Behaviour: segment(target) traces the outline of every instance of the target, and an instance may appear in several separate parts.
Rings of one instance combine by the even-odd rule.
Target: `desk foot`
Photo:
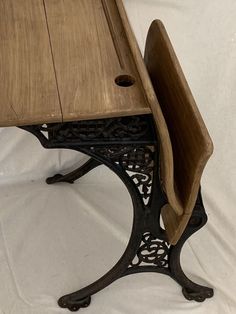
[[[213,289],[205,287],[200,287],[202,288],[201,291],[195,291],[187,288],[183,288],[182,291],[183,294],[186,299],[190,301],[203,302],[208,298],[212,298],[214,296],[214,292]]]
[[[58,304],[61,308],[65,308],[73,312],[76,312],[82,308],[86,308],[90,305],[91,301],[91,297],[90,296],[83,299],[74,299],[69,296],[64,296],[58,300]]]
[[[100,291],[113,282],[125,276],[145,272],[152,272],[164,274],[173,278],[182,288],[182,292],[185,298],[190,301],[203,302],[214,295],[213,289],[199,285],[191,281],[184,273],[181,266],[180,259],[182,248],[185,243],[192,235],[203,227],[207,221],[207,216],[203,207],[197,203],[201,201],[201,196],[199,192],[199,197],[193,213],[188,225],[178,244],[174,246],[170,245],[160,230],[155,235],[155,231],[142,233],[143,228],[136,214],[134,220],[134,226],[128,246],[124,254],[118,263],[105,275],[100,279],[87,287],[69,295],[62,297],[59,302],[60,306],[65,307],[72,311],[75,311],[81,308],[89,305],[90,296]],[[150,223],[154,218],[148,215],[142,219],[148,226],[151,231],[152,227]],[[138,202],[133,208],[137,215],[138,209]]]
[[[73,171],[68,174],[64,175],[60,174],[57,174],[52,177],[50,177],[46,179],[46,183],[50,185],[53,184],[61,182],[64,182],[72,184],[77,180],[86,174],[100,165],[101,165],[101,163],[91,158],[85,164],[81,166],[77,169]]]

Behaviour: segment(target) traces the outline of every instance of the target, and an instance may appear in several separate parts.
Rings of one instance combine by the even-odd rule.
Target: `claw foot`
[[[64,182],[72,184],[75,182],[72,180],[66,179],[62,179],[64,176],[60,174],[57,174],[52,177],[50,177],[46,179],[46,183],[50,185],[58,182]]]
[[[79,300],[73,300],[68,296],[66,296],[59,299],[58,304],[61,308],[66,308],[73,312],[75,312],[79,310],[81,308],[85,308],[89,306],[91,302],[91,297],[89,296],[86,298]]]
[[[182,291],[185,298],[190,301],[195,300],[193,301],[199,302],[203,302],[208,298],[212,298],[214,294],[213,289],[209,288],[199,291],[194,291],[190,289],[184,287]]]

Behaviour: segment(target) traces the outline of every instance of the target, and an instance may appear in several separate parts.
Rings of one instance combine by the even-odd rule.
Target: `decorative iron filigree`
[[[152,191],[152,186],[154,166],[154,158],[155,150],[154,146],[138,146],[110,146],[109,148],[105,147],[91,147],[91,150],[97,154],[99,154],[116,162],[119,166],[123,168],[133,181],[136,186],[139,190],[142,197],[145,205],[147,205],[149,201]]]
[[[151,116],[143,115],[139,116],[125,117],[91,120],[83,121],[68,122],[64,123],[56,124],[45,125],[41,126],[41,131],[49,131],[50,140],[56,142],[74,142],[83,141],[81,142],[92,141],[98,142],[105,141],[123,141],[138,140],[149,137],[152,132],[152,123],[150,123]]]
[[[119,163],[127,172],[130,176],[133,181],[139,190],[145,204],[147,204],[149,200],[151,195],[154,165],[154,147],[150,147],[144,146],[146,147],[142,147],[134,148],[130,151],[122,156]]]
[[[95,162],[64,176],[68,183],[80,177],[99,164],[103,163],[112,168],[121,178],[129,191],[132,198],[136,198],[134,204],[134,219],[131,237],[127,249],[121,259],[108,273],[92,284],[76,292],[62,297],[57,303],[62,307],[74,311],[89,306],[92,296],[118,278],[135,273],[150,271],[166,274],[175,279],[183,288],[183,294],[189,300],[194,300],[201,302],[213,296],[213,289],[201,286],[189,280],[183,272],[180,262],[180,254],[185,241],[206,224],[207,218],[203,205],[200,192],[192,217],[182,237],[176,246],[170,246],[166,241],[166,237],[159,223],[159,216],[166,199],[160,187],[158,172],[159,168],[158,159],[158,152],[156,139],[153,135],[154,124],[150,117],[139,116],[139,119],[132,117],[120,120],[116,118],[113,122],[106,119],[101,123],[97,121],[75,122],[59,124],[25,126],[21,128],[33,133],[45,148],[67,148],[83,152],[94,158]],[[147,132],[144,136],[144,124],[139,128],[138,124],[143,120],[149,121]],[[134,190],[135,185],[140,192],[141,198]],[[60,177],[53,180],[55,182],[63,181]],[[152,197],[152,190],[156,190]]]
[[[152,186],[154,163],[154,159],[156,140],[154,129],[154,124],[151,116],[147,115],[138,116],[115,118],[95,120],[60,123],[39,125],[22,127],[37,136],[43,146],[48,148],[69,147],[73,145],[86,147],[86,150],[96,155],[107,158],[110,162],[115,163],[124,169],[139,190],[145,205],[149,203],[152,190]]]
[[[137,254],[135,258],[132,262],[130,266],[131,267],[136,267],[149,264],[162,268],[168,268],[168,261],[169,247],[168,243],[162,240],[155,238],[152,234],[147,232],[143,235],[142,240],[140,247],[137,252]]]

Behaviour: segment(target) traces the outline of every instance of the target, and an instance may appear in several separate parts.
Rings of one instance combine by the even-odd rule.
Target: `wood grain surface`
[[[132,54],[117,4],[115,0],[66,0],[31,0],[0,0],[0,76],[1,80],[0,91],[0,126],[5,126],[66,121],[150,113],[150,108]]]
[[[43,3],[41,0],[0,0],[0,126],[9,126],[20,125],[30,123],[37,123],[49,121],[53,122],[62,120],[61,112],[55,78],[48,34]]]
[[[107,0],[82,0],[78,1],[70,0],[65,1],[61,0],[45,0],[47,16],[57,79],[64,121],[76,120],[147,113],[151,113],[146,98],[140,80],[125,33],[121,18],[115,1]],[[132,76],[135,85],[127,87],[118,86],[115,81],[120,75],[127,76]]]
[[[151,25],[147,39],[145,57],[145,61],[158,99],[165,119],[170,137],[173,155],[173,164],[166,165],[172,172],[168,178],[163,170],[162,175],[163,186],[167,195],[169,206],[163,208],[162,215],[171,243],[176,243],[184,230],[192,213],[197,197],[200,185],[200,180],[205,166],[213,151],[213,144],[195,102],[174,51],[166,31],[161,21],[156,20]],[[182,214],[179,218],[180,211],[176,207],[180,205],[182,209]],[[166,164],[166,159],[163,159],[161,165]]]

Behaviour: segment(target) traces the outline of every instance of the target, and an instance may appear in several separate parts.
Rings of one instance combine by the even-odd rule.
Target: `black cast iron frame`
[[[91,296],[98,292],[116,280],[124,276],[144,272],[153,272],[165,274],[171,277],[181,285],[183,294],[187,299],[201,302],[213,296],[213,289],[196,284],[187,278],[181,267],[180,256],[183,245],[189,237],[203,227],[207,221],[207,216],[204,208],[200,190],[192,216],[185,231],[177,245],[173,246],[169,244],[165,232],[160,225],[161,208],[167,203],[167,199],[162,189],[159,174],[159,146],[152,115],[142,115],[129,117],[60,123],[39,125],[25,126],[21,128],[35,135],[44,147],[50,149],[56,148],[76,150],[88,155],[92,158],[78,169],[66,175],[58,174],[46,180],[48,184],[63,182],[72,183],[99,165],[104,164],[120,177],[130,193],[132,200],[134,211],[132,231],[128,245],[123,255],[114,267],[100,279],[88,286],[76,292],[62,297],[58,302],[59,306],[74,311],[87,307],[91,301]]]

